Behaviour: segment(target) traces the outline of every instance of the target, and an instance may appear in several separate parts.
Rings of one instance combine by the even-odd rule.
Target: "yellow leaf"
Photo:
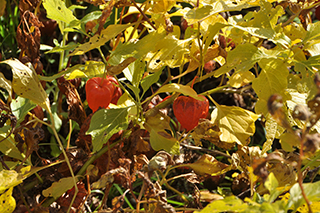
[[[223,174],[232,169],[231,165],[229,165],[222,163],[217,160],[212,156],[207,154],[203,154],[195,163],[189,164],[187,164],[185,165],[193,169],[197,174],[202,175],[208,174],[209,175],[214,176],[218,175]]]
[[[199,95],[189,86],[186,86],[181,84],[171,83],[172,84],[167,84],[161,87],[155,94],[164,93],[162,92],[167,92],[171,93],[176,92],[184,94],[185,96],[189,96],[197,100],[203,101],[205,99],[201,96],[197,96]]]
[[[155,13],[165,13],[171,9],[176,3],[176,1],[174,0],[156,0],[151,2],[153,2],[153,4],[151,8],[150,12]]]
[[[286,95],[284,91],[287,87],[287,77],[289,73],[287,68],[286,63],[281,60],[276,59],[272,60],[268,59],[262,59],[259,63],[262,69],[261,73],[257,78],[253,80],[252,86],[259,98],[258,102],[263,100],[263,103],[267,102],[270,96],[274,94],[279,94],[286,99]],[[266,113],[264,109],[260,108],[264,105],[257,105],[260,107],[256,107],[256,113],[260,114],[261,113]],[[265,115],[267,114],[262,114]]]
[[[13,187],[11,187],[4,193],[0,196],[0,212],[3,213],[11,213],[15,210],[16,206],[16,202],[14,198],[12,197],[12,193]]]
[[[255,75],[251,72],[249,71],[246,71],[242,72],[235,73],[230,77],[229,84],[233,87],[238,88],[245,85],[250,83],[251,82],[255,79]]]
[[[110,25],[105,29],[101,31],[101,34],[97,34],[92,37],[91,37],[89,41],[83,44],[82,44],[74,50],[74,52],[70,54],[70,56],[79,55],[81,55],[91,50],[101,46],[105,44],[106,42],[115,37],[120,33],[130,26],[132,25],[130,24],[127,24],[123,25]]]
[[[13,77],[12,83],[12,87],[15,93],[21,96],[30,100],[44,108],[49,112],[51,112],[49,100],[46,93],[43,88],[35,71],[30,63],[28,63],[29,67],[23,64],[17,59],[8,59],[8,60],[0,62],[1,63],[5,63],[9,65],[12,69]]]
[[[234,106],[230,106],[218,105],[216,102],[215,104],[217,108],[212,112],[211,116],[211,120],[216,123],[218,123],[219,127],[221,131],[220,140],[231,143],[236,142],[241,145],[246,145],[248,138],[254,134],[255,130],[255,121],[260,117],[253,112]]]
[[[21,175],[15,171],[13,170],[2,170],[0,173],[0,181],[1,179],[0,186],[0,193],[2,193],[9,188],[11,188],[21,183],[23,179]]]

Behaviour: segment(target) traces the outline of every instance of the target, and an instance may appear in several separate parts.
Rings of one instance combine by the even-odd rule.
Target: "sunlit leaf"
[[[96,76],[103,75],[103,74],[105,71],[105,65],[103,62],[95,61],[86,61],[86,63],[84,64],[78,64],[71,67],[66,70],[71,73],[67,74],[66,75],[66,79],[69,80],[76,78],[90,78]]]
[[[290,197],[288,201],[287,208],[288,209],[292,207],[294,211],[304,204],[305,204],[305,200],[303,196],[302,197],[301,189],[298,183],[296,183],[290,190]],[[320,181],[316,181],[318,182],[303,184],[304,191],[310,202],[315,201],[319,201],[320,193]]]
[[[217,77],[230,71],[235,68],[235,71],[248,71],[252,68],[254,64],[266,56],[264,53],[255,46],[254,45],[249,43],[244,43],[246,44],[239,45],[233,50],[228,53],[227,60],[226,58],[227,63],[216,71],[214,75],[216,77]]]
[[[217,105],[216,103],[216,109],[212,112],[211,117],[212,121],[219,124],[218,125],[221,131],[220,140],[227,142],[236,142],[241,145],[247,145],[247,139],[255,133],[255,122],[259,116],[247,110],[235,106],[231,106]]]
[[[64,1],[60,0],[44,0],[43,3],[43,5],[47,12],[47,17],[51,19],[53,19],[57,21],[61,21],[66,23],[68,24],[74,20],[77,20],[75,16],[73,14],[71,10],[67,8]]]
[[[152,108],[145,113],[145,119],[146,119],[144,124],[145,128],[149,131],[150,135],[150,143],[152,148],[157,151],[162,150],[162,149],[172,154],[179,154],[179,149],[180,145],[178,140],[172,136],[169,132],[171,132],[170,121],[170,117],[167,116],[162,113],[157,109],[156,108]]]
[[[261,65],[262,70],[258,77],[253,81],[252,86],[257,94],[259,98],[259,101],[262,100],[266,103],[270,96],[274,94],[283,94],[283,97],[287,97],[284,94],[284,89],[288,88],[287,87],[287,77],[289,73],[286,65],[284,61],[278,60],[263,59],[259,63],[260,67]],[[261,109],[256,107],[256,113],[262,113],[265,115],[266,112]]]
[[[166,36],[166,37],[159,41],[154,45],[154,49],[153,51],[148,53],[145,59],[146,60],[148,61],[148,68],[152,71],[157,71],[161,69],[162,67],[166,65],[172,68],[177,67],[179,67],[184,61],[184,56],[189,53],[188,47],[191,42],[193,38],[183,40],[177,39],[174,35],[170,34]]]
[[[49,112],[51,112],[49,100],[46,93],[43,88],[35,71],[30,63],[29,62],[29,67],[21,63],[19,60],[15,59],[11,59],[4,61],[0,62],[1,63],[5,63],[9,65],[12,69],[13,74],[12,87],[15,93],[25,98],[30,99],[30,100],[44,108]]]
[[[150,10],[151,13],[166,13],[168,11],[175,5],[176,1],[174,0],[156,0],[155,2],[154,0]]]
[[[203,101],[203,97],[199,97],[197,93],[189,86],[182,85],[180,84],[173,83],[162,86],[156,93],[157,94],[167,92],[171,93],[176,92],[181,93],[186,96],[189,96],[193,98],[198,100]]]
[[[16,171],[12,170],[2,170],[1,172],[0,170],[0,175],[2,182],[1,180],[0,189],[0,193],[3,193],[5,190],[15,186],[21,183],[22,183],[22,181],[21,176],[19,179],[19,175]]]
[[[147,54],[155,50],[155,45],[160,41],[166,36],[166,32],[164,28],[160,26],[157,30],[150,33],[138,41],[133,41],[127,42],[124,44],[118,45],[115,51],[113,51],[110,57],[110,58],[114,56],[120,55],[125,58],[129,57],[133,57],[137,59],[141,59]]]
[[[68,190],[72,188],[74,186],[74,182],[73,177],[68,177],[66,178],[61,178],[58,182],[54,182],[50,187],[42,191],[43,196],[48,197],[52,197],[56,199],[60,197],[62,195]]]
[[[5,213],[11,213],[15,210],[16,206],[16,202],[13,196],[12,195],[13,187],[11,187],[4,193],[0,195],[0,212]]]
[[[237,88],[241,87],[242,86],[246,85],[253,81],[255,79],[255,75],[251,72],[249,71],[246,71],[242,72],[234,73],[230,78],[229,82],[230,86]]]
[[[211,213],[230,212],[241,212],[245,211],[248,207],[248,204],[243,202],[243,201],[235,196],[231,196],[227,197],[222,200],[218,200],[214,201],[209,204],[203,209],[199,211],[194,211],[196,212],[207,213]]]
[[[212,156],[207,154],[203,154],[195,163],[185,165],[193,169],[197,174],[202,175],[208,174],[209,175],[214,176],[223,174],[232,169],[231,165],[228,165],[218,161]]]
[[[128,113],[129,107],[125,107],[127,108],[104,109],[99,110],[92,116],[89,129],[88,128],[87,134],[90,134],[92,136],[93,152],[95,152],[99,151],[102,147],[112,136],[114,134],[118,132],[127,128],[128,126]]]
[[[89,41],[83,44],[79,45],[80,46],[76,48],[73,53],[70,54],[70,56],[77,55],[81,55],[91,50],[101,46],[105,44],[106,42],[115,37],[120,33],[130,26],[130,24],[126,24],[124,25],[110,25],[105,29],[101,31],[101,34],[97,34],[90,38]]]

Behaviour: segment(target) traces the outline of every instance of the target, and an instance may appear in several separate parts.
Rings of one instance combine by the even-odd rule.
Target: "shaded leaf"
[[[128,126],[128,112],[130,107],[125,107],[127,108],[107,109],[103,109],[99,110],[92,116],[89,129],[88,128],[87,134],[89,134],[92,136],[93,152],[95,152],[99,151],[106,142],[110,139],[112,135],[118,132],[127,128]]]
[[[152,148],[157,151],[163,149],[168,152],[172,154],[179,154],[179,149],[180,145],[178,140],[176,139],[170,134],[167,131],[171,132],[170,121],[170,117],[167,116],[162,113],[156,108],[152,108],[145,113],[145,123],[144,125],[150,134],[150,143]]]
[[[48,197],[53,197],[56,199],[60,197],[62,195],[68,190],[72,188],[74,186],[74,182],[73,177],[66,177],[68,178],[63,178],[58,181],[59,182],[54,182],[50,187],[42,191],[43,196]]]
[[[16,116],[17,120],[18,123],[22,122],[29,111],[36,107],[36,104],[32,103],[29,99],[26,99],[22,97],[17,97],[16,99],[12,101],[10,105],[11,107],[12,113]]]

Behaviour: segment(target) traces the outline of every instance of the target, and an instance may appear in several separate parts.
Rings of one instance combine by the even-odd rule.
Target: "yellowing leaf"
[[[15,200],[13,196],[12,198],[12,193],[13,187],[11,187],[4,193],[0,196],[0,212],[3,213],[11,213],[15,210],[16,206],[16,202]]]
[[[0,186],[0,193],[2,193],[7,189],[12,188],[17,185],[21,183],[22,183],[23,178],[20,174],[13,170],[3,170],[1,171],[0,172],[0,181],[1,179]]]
[[[248,207],[248,204],[243,202],[241,199],[235,196],[230,196],[223,199],[214,201],[207,205],[204,209],[197,211],[194,212],[197,213],[212,213],[231,212],[241,212],[245,211]]]
[[[82,64],[78,64],[67,69],[69,73],[70,74],[66,74],[66,79],[69,80],[76,78],[90,78],[96,76],[103,75],[103,74],[105,71],[105,65],[103,62],[95,61],[86,61],[84,65]]]
[[[152,108],[145,113],[145,125],[144,123],[145,128],[149,131],[150,135],[150,143],[152,148],[157,151],[163,149],[168,152],[172,154],[179,154],[179,149],[180,145],[178,140],[173,137],[171,137],[173,136],[166,131],[171,131],[170,124],[170,117],[167,116],[162,113],[156,108]]]
[[[189,96],[195,99],[202,101],[204,100],[203,97],[199,97],[197,93],[189,86],[181,85],[182,84],[170,83],[172,84],[167,84],[161,87],[156,93],[157,94],[167,92],[172,93],[174,92],[181,93],[186,96]]]
[[[236,142],[241,145],[246,145],[248,138],[254,134],[255,130],[255,122],[259,116],[254,113],[236,106],[229,106],[219,105],[215,103],[217,108],[212,112],[211,117],[212,121],[217,123],[221,131],[220,140],[231,143]]]
[[[268,59],[264,59],[259,62],[260,67],[261,66],[262,70],[260,74],[257,78],[253,80],[252,86],[259,98],[259,101],[262,100],[265,102],[267,102],[270,96],[277,93],[283,95],[283,97],[286,97],[284,93],[284,91],[287,87],[287,77],[289,73],[285,62],[276,59],[272,60]],[[256,113],[265,113],[265,111],[259,107],[256,107]]]
[[[110,25],[105,29],[101,31],[101,34],[97,34],[92,37],[91,37],[89,41],[83,44],[82,44],[74,50],[74,52],[70,54],[70,56],[77,55],[81,55],[91,50],[101,46],[105,44],[106,42],[115,37],[120,33],[130,26],[132,26],[129,24],[126,24],[122,25]]]
[[[207,154],[203,154],[195,163],[189,164],[187,164],[185,165],[193,169],[197,174],[202,175],[208,174],[209,175],[214,176],[223,174],[232,169],[231,165],[228,165],[218,161],[212,156]]]
[[[192,42],[193,38],[191,38],[183,40],[177,39],[174,35],[170,34],[164,38],[160,41],[157,42],[154,47],[155,47],[153,51],[148,53],[145,59],[148,63],[148,69],[150,69],[150,71],[157,71],[161,69],[162,67],[166,65],[172,68],[177,67],[184,63],[184,56],[189,53],[188,47],[191,42]]]
[[[252,68],[254,64],[260,60],[265,57],[268,57],[262,51],[252,44],[248,43],[238,45],[235,49],[229,52],[226,60],[227,62],[225,65],[220,68],[215,72],[214,76],[217,77],[230,71],[235,68],[235,71],[248,71]]]
[[[59,182],[54,182],[50,187],[42,191],[43,196],[48,197],[52,197],[56,199],[60,197],[62,195],[68,190],[72,188],[74,186],[74,182],[73,177],[66,177],[68,178],[63,178],[58,181]]]
[[[0,0],[0,17],[4,15],[5,10],[6,6],[6,0]]]
[[[255,75],[251,72],[249,71],[246,71],[242,72],[234,73],[230,78],[229,82],[230,86],[237,88],[238,88],[247,84],[251,82],[255,79]]]
[[[166,32],[164,28],[160,26],[157,30],[150,33],[138,41],[135,41],[127,42],[124,44],[119,44],[116,49],[116,50],[112,52],[110,58],[116,56],[121,55],[123,58],[132,57],[139,59],[143,57],[148,53],[154,51],[155,47],[156,44],[160,41],[166,36]]]
[[[0,62],[1,63],[5,63],[9,65],[12,69],[13,74],[12,87],[15,93],[25,98],[29,99],[35,103],[46,109],[49,112],[51,112],[49,101],[49,100],[46,93],[43,88],[35,71],[30,63],[29,62],[29,67],[21,63],[19,60],[15,59],[11,59],[4,61]]]
[[[66,23],[68,24],[73,21],[78,19],[74,16],[71,10],[67,8],[64,1],[60,0],[44,0],[43,3],[43,5],[47,12],[47,16],[49,19],[53,19],[57,21],[61,21]]]
[[[192,48],[193,51],[194,49],[196,50],[192,53],[193,57],[191,57],[187,70],[185,71],[186,73],[194,71],[195,69],[199,67],[201,63],[200,62],[200,56],[199,47],[195,48]],[[209,47],[207,51],[204,55],[204,60],[203,58],[204,63],[208,62],[208,61],[212,60],[220,55],[221,48],[216,44],[215,44],[210,47]]]
[[[265,153],[271,149],[272,147],[273,142],[277,135],[279,136],[284,130],[284,128],[283,128],[274,120],[270,114],[267,114],[265,126],[266,132],[266,142],[264,142],[263,146],[262,153]]]
[[[168,11],[175,5],[176,1],[174,0],[156,0],[151,2],[153,2],[153,6],[152,4],[150,12],[153,13],[166,13]]]

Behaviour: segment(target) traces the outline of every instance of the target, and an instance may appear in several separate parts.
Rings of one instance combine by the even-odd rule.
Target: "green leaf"
[[[170,124],[170,117],[167,116],[162,113],[156,108],[152,108],[145,113],[145,121],[144,125],[147,130],[149,131],[150,135],[150,143],[152,148],[157,151],[162,149],[170,153],[171,154],[179,154],[179,149],[180,145],[178,140],[173,137],[172,134]]]
[[[159,79],[162,72],[161,71],[157,71],[159,72],[156,72],[152,74],[150,74],[141,80],[141,86],[143,90],[144,93],[150,88],[152,84],[156,83]]]
[[[15,210],[16,206],[16,202],[13,196],[12,195],[13,187],[11,187],[4,193],[0,196],[0,212],[3,213],[11,213]]]
[[[194,211],[197,213],[201,212],[202,213],[211,213],[230,212],[242,212],[244,211],[248,208],[248,204],[243,202],[243,201],[235,196],[229,196],[222,200],[218,200],[214,201],[209,204],[203,209],[199,211]]]
[[[46,109],[49,112],[51,112],[49,100],[46,93],[43,88],[35,71],[30,63],[27,65],[31,65],[29,67],[21,63],[19,60],[15,59],[11,59],[4,61],[0,62],[1,63],[5,63],[9,65],[12,69],[13,74],[12,87],[16,94],[25,98],[29,99],[35,103]]]
[[[74,186],[74,182],[73,177],[68,177],[66,178],[61,178],[58,182],[54,182],[50,187],[42,191],[43,196],[48,197],[52,197],[55,199],[59,198],[62,195],[68,190],[72,188]]]
[[[28,99],[26,99],[22,97],[18,97],[18,98],[12,101],[10,105],[12,112],[16,117],[17,119],[17,121],[18,125],[21,121],[23,121],[28,112],[34,108],[35,106],[36,108],[36,104],[35,104]]]
[[[202,101],[204,100],[203,97],[199,97],[197,93],[189,86],[181,85],[182,84],[170,83],[172,84],[167,84],[159,88],[157,92],[154,94],[157,94],[167,92],[172,93],[174,92],[181,93],[186,96],[189,96],[195,99]]]
[[[119,25],[110,25],[105,29],[101,31],[101,34],[97,34],[90,38],[89,41],[83,44],[79,45],[80,46],[76,48],[74,52],[69,55],[71,56],[78,55],[82,55],[87,52],[91,50],[99,47],[103,45],[108,41],[115,37],[120,33],[130,26],[131,26],[131,24],[127,24],[121,25],[117,24]]]
[[[260,117],[253,112],[234,106],[229,106],[219,105],[215,102],[216,108],[211,115],[212,122],[219,124],[220,131],[222,132],[220,136],[220,140],[231,143],[236,142],[243,146],[248,144],[248,138],[255,133],[255,121]]]
[[[67,8],[64,1],[60,0],[44,0],[43,3],[44,8],[45,8],[47,13],[47,17],[50,19],[53,19],[57,21],[61,21],[67,23],[68,25],[71,21],[76,20],[77,20],[75,16],[73,16],[73,14],[71,10]]]
[[[134,86],[138,88],[144,73],[145,69],[145,63],[139,60],[137,60],[132,63],[125,69],[124,68],[123,73],[125,76],[133,85]]]
[[[1,128],[0,129],[0,140],[6,139],[0,143],[0,151],[5,155],[22,161],[24,158],[24,157],[20,152],[16,146],[15,140],[14,139],[14,135],[12,134],[7,138],[6,138],[9,133],[10,133],[10,130],[11,126],[5,126]]]
[[[106,142],[110,139],[112,135],[118,132],[127,128],[128,126],[128,115],[129,107],[125,107],[127,108],[107,109],[103,109],[99,110],[92,116],[89,129],[86,133],[92,135],[93,152],[95,152],[99,151]]]
[[[304,204],[305,204],[305,200],[302,195],[301,190],[301,189],[298,183],[297,183],[293,185],[289,192],[290,192],[290,197],[287,204],[287,209],[291,208],[295,211],[301,206]],[[304,191],[310,202],[315,201],[319,201],[320,193],[320,181],[316,181],[318,182],[303,184]]]
[[[75,48],[79,45],[73,42],[71,42],[66,45],[64,46],[57,46],[46,52],[45,53],[45,54],[52,53],[58,53],[64,51],[71,51],[75,49]]]

